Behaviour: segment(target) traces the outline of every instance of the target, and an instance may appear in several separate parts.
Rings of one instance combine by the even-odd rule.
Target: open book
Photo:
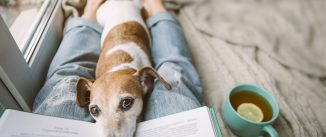
[[[85,122],[81,121],[52,117],[29,113],[13,110],[7,109],[3,114],[0,120],[0,136],[3,137],[94,137],[98,136],[96,127],[94,123]],[[203,107],[195,109],[175,114],[151,120],[138,123],[136,132],[134,137],[157,137],[158,135],[161,137],[222,137],[214,109],[211,109],[207,107]]]

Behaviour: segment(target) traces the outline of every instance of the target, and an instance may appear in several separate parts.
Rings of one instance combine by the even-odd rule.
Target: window
[[[42,4],[41,2],[36,2],[22,1],[18,1],[16,2],[8,0],[0,0],[3,1],[0,7],[1,13],[1,15],[9,29],[20,50],[22,51],[26,50],[26,41],[28,41],[28,36],[32,35],[31,34],[32,29],[35,28],[36,24],[38,23],[39,17],[35,16],[36,15],[41,15],[40,9]]]
[[[39,39],[40,36],[44,27],[49,19],[51,13],[53,13],[54,7],[58,0],[44,0],[46,1],[40,0],[0,0],[0,12],[3,19],[5,23],[9,29],[11,34],[20,50],[24,55],[27,62],[30,60],[32,53],[35,47],[35,40]]]
[[[48,67],[60,43],[61,39],[64,18],[61,8],[61,0],[1,0],[0,1],[0,79],[1,95],[5,95],[9,98],[5,99],[17,104],[11,105],[4,99],[0,98],[0,104],[4,105],[7,108],[15,109],[20,108],[26,111],[30,111],[35,97],[39,90],[43,85]],[[17,3],[7,3],[12,1]]]

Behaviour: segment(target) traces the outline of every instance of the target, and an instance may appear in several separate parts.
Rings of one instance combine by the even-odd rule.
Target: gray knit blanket
[[[287,137],[291,136],[304,137],[326,137],[326,131],[326,22],[326,0],[166,0],[165,3],[169,10],[175,14],[183,28],[194,63],[200,74],[204,89],[205,105],[215,107],[220,115],[218,116],[223,136],[234,136],[222,120],[221,115],[221,109],[230,89],[238,84],[245,83],[249,83],[258,85],[268,90],[278,100],[281,111],[280,115],[274,125],[281,136]]]

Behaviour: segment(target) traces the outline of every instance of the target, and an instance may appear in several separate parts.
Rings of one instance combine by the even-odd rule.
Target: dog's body
[[[140,3],[129,1],[124,0],[122,1],[115,0],[104,3],[98,10],[97,15],[97,19],[100,25],[104,26],[104,29],[102,33],[101,42],[102,49],[100,58],[98,63],[98,67],[96,77],[100,76],[108,71],[111,72],[127,68],[138,70],[145,66],[151,66],[150,56],[150,37],[146,26],[140,13],[141,9]]]
[[[80,106],[85,106],[89,105],[89,109],[99,128],[101,137],[132,137],[136,128],[136,121],[142,112],[143,104],[143,100],[146,94],[152,90],[153,81],[155,77],[161,81],[167,89],[171,89],[171,85],[164,80],[151,66],[150,56],[150,36],[142,17],[141,12],[142,5],[138,2],[123,0],[111,0],[106,2],[97,10],[97,20],[104,28],[101,39],[101,52],[97,66],[96,73],[96,80],[94,83],[84,78],[80,79],[77,84],[77,100]]]

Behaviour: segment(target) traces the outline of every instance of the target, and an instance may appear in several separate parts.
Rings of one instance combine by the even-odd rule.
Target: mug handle
[[[262,130],[267,133],[268,133],[270,137],[279,137],[279,135],[277,131],[270,125],[268,125],[264,127],[263,128]]]

